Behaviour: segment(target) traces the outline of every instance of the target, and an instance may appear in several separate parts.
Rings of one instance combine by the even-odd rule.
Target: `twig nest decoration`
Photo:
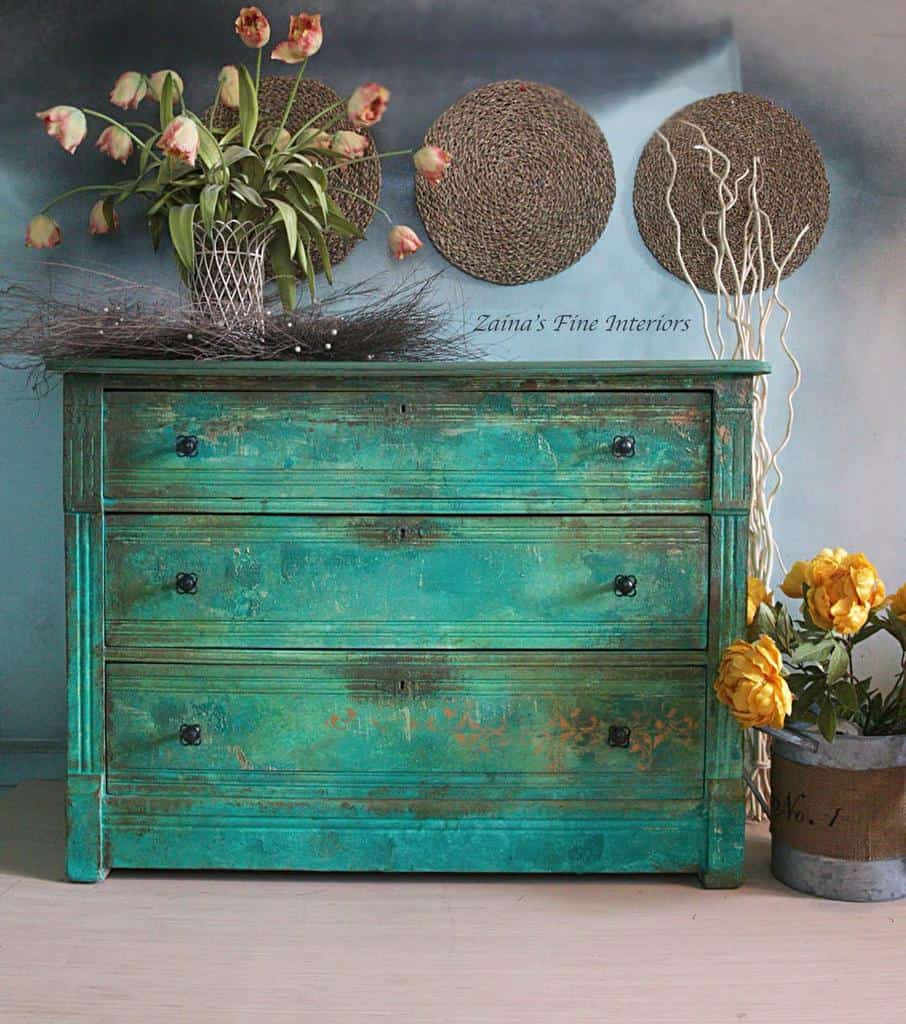
[[[373,217],[374,209],[369,203],[377,203],[381,189],[381,162],[375,159],[357,163],[331,171],[330,177],[336,187],[330,195],[351,222],[364,231]],[[354,130],[368,137],[367,157],[375,152],[373,141],[367,131],[355,128],[346,117],[344,103],[335,91],[320,81],[303,78],[285,126],[293,134],[319,112],[334,104],[340,104],[313,125],[332,133],[339,130]],[[278,127],[292,90],[293,76],[267,76],[262,78],[259,96],[259,116],[262,127]],[[330,231],[325,237],[329,256],[334,265],[340,262],[356,244],[356,239],[344,238]],[[238,112],[219,104],[214,111],[214,126],[226,129],[238,123]],[[316,270],[321,270],[319,254],[314,249],[311,253]],[[352,196],[352,192],[358,193],[363,199]]]
[[[416,182],[416,200],[428,234],[439,251],[453,264],[473,276],[499,284],[519,284],[543,279],[570,267],[588,251],[604,230],[614,201],[615,183],[612,159],[606,139],[590,115],[564,93],[552,87],[532,82],[504,81],[480,87],[462,97],[435,120],[424,140],[452,153],[452,164],[436,186],[420,178]]]
[[[709,143],[727,155],[732,163],[727,184],[732,190],[736,177],[748,171],[739,188],[739,200],[728,215],[727,234],[733,253],[742,253],[745,223],[749,208],[747,193],[754,156],[759,156],[759,205],[771,219],[778,262],[789,250],[806,223],[810,226],[784,269],[786,277],[806,260],[820,240],[828,218],[830,189],[821,155],[812,137],[796,117],[765,98],[735,91],[699,100],[674,113],[658,130],[669,139],[678,167],[671,201],[681,228],[683,258],[692,280],[703,290],[715,292],[713,252],[706,246],[701,233],[703,213],[718,210],[716,182],[709,172],[707,154],[693,148],[703,140],[693,125],[703,130]],[[672,169],[664,142],[655,133],[645,146],[636,171],[633,200],[640,235],[653,256],[671,273],[684,279],[676,253],[677,230],[669,215],[665,197]],[[728,267],[722,278],[732,293],[733,284]],[[715,220],[708,219],[709,236],[714,238]],[[715,157],[715,169],[722,170],[722,164]]]

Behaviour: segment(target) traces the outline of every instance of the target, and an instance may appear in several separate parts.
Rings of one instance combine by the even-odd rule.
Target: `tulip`
[[[368,149],[369,143],[366,137],[356,132],[345,130],[340,130],[333,135],[330,148],[336,153],[348,158],[355,158],[363,156]]]
[[[390,95],[388,90],[376,83],[368,83],[357,88],[349,98],[347,106],[347,114],[349,119],[355,127],[366,128],[375,124],[381,119],[389,101]]]
[[[405,225],[396,225],[388,232],[388,245],[392,256],[401,261],[408,255],[417,251],[423,244],[414,231]]]
[[[27,225],[25,240],[26,246],[34,248],[52,248],[62,243],[62,233],[59,225],[50,217],[42,213],[32,218]]]
[[[199,144],[199,136],[198,129],[194,121],[185,116],[178,116],[171,121],[158,139],[157,146],[166,154],[194,166],[196,161]]]
[[[258,7],[243,7],[235,21],[235,29],[244,44],[250,48],[259,49],[267,44],[271,35],[271,29],[267,18]]]
[[[70,154],[74,154],[78,146],[84,139],[87,131],[87,125],[84,113],[78,108],[62,105],[58,105],[43,111],[35,113],[37,117],[43,120],[48,135],[58,140],[63,148]]]
[[[270,132],[268,140],[273,149],[280,150],[284,150],[291,140],[292,136],[288,129],[282,128],[277,133],[276,129]]]
[[[171,76],[175,90],[175,96],[180,99],[183,95],[184,85],[183,80],[179,74],[171,69],[164,69],[155,72],[148,77],[148,92],[152,99],[159,102],[161,98],[163,89],[167,75]]]
[[[321,47],[323,40],[320,14],[311,15],[303,12],[290,18],[288,39],[280,43],[273,51],[272,58],[291,64],[299,63],[318,52]]]
[[[112,227],[108,222],[104,212],[104,200],[100,199],[92,207],[89,216],[89,230],[91,235],[105,235],[117,230],[119,226],[119,218],[116,210],[111,210]]]
[[[322,130],[319,130],[315,136],[310,140],[309,145],[319,149],[328,150],[331,148],[333,138],[330,133]]]
[[[219,100],[225,106],[232,109],[239,109],[239,74],[238,67],[234,65],[228,65],[221,68],[218,76],[219,90]]]
[[[98,149],[113,159],[125,164],[133,152],[133,139],[125,130],[115,126],[108,126],[101,133],[96,143]]]
[[[144,75],[136,71],[127,71],[119,76],[109,97],[111,103],[123,109],[135,109],[147,94],[148,84]]]
[[[433,186],[440,182],[452,160],[451,154],[438,146],[432,145],[425,145],[414,154],[413,159],[417,173]]]

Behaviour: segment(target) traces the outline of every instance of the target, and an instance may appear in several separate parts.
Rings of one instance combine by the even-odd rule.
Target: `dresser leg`
[[[105,862],[102,816],[104,782],[103,775],[69,775],[66,798],[66,873],[69,881],[91,883],[101,881],[107,876],[109,870]]]
[[[718,871],[702,870],[698,871],[698,877],[702,887],[706,889],[729,889],[738,888],[743,882],[744,878],[741,870]]]
[[[705,860],[698,873],[703,888],[736,888],[743,883],[743,871],[745,832],[744,795],[742,779],[708,780],[706,791],[708,796],[707,804]]]

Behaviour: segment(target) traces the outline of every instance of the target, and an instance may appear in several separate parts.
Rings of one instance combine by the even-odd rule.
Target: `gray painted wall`
[[[477,282],[451,268],[441,286],[472,322],[480,313],[687,316],[697,325],[697,308],[686,287],[661,270],[638,239],[631,210],[632,177],[638,156],[651,131],[676,108],[701,96],[740,87],[769,96],[804,119],[824,152],[832,185],[831,220],[819,249],[784,289],[794,313],[792,337],[806,371],[796,435],[785,459],[786,486],[777,506],[777,535],[788,558],[808,556],[825,543],[867,550],[891,585],[906,579],[901,352],[906,299],[898,274],[906,254],[906,219],[902,179],[906,142],[901,125],[903,94],[901,3],[822,3],[608,2],[538,3],[414,0],[321,2],[327,42],[309,69],[343,93],[367,78],[383,81],[393,92],[390,111],[376,133],[382,149],[417,145],[428,123],[465,90],[507,76],[545,81],[567,90],[598,119],[611,145],[617,174],[618,198],[605,235],[581,263],[549,281],[508,289]],[[191,105],[203,106],[220,65],[246,55],[231,32],[236,5],[210,2],[62,2],[5,0],[2,51],[0,276],[53,285],[71,273],[21,246],[25,223],[52,193],[109,174],[112,166],[86,142],[74,158],[43,136],[33,111],[58,102],[107,107],[104,98],[121,69],[173,66],[184,75]],[[59,393],[35,401],[20,374],[0,370],[0,664],[0,758],[13,773],[13,740],[61,740],[64,731],[62,538]],[[493,358],[702,358],[707,349],[696,327],[684,334],[492,335],[484,342]],[[123,219],[120,237],[92,241],[84,228],[89,202],[76,202],[60,211],[66,243],[48,257],[174,285],[175,275],[168,255],[153,256],[137,209]],[[340,281],[352,281],[384,269],[393,274],[445,266],[429,244],[401,269],[384,254],[384,225],[375,221],[370,238],[341,266]],[[382,201],[397,220],[421,230],[406,165],[387,165]],[[291,8],[282,0],[263,4],[279,37]],[[879,643],[868,656],[879,676],[889,670],[891,651]],[[45,743],[32,758],[39,771],[49,771]]]

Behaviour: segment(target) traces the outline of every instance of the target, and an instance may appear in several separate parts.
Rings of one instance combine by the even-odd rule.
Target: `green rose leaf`
[[[830,700],[826,699],[820,710],[817,721],[818,727],[822,735],[828,743],[832,743],[835,737],[837,724],[837,714]]]
[[[848,673],[849,663],[849,656],[846,647],[841,642],[835,642],[835,644],[829,660],[827,671],[827,679],[828,685],[833,686],[837,681],[841,679]]]

